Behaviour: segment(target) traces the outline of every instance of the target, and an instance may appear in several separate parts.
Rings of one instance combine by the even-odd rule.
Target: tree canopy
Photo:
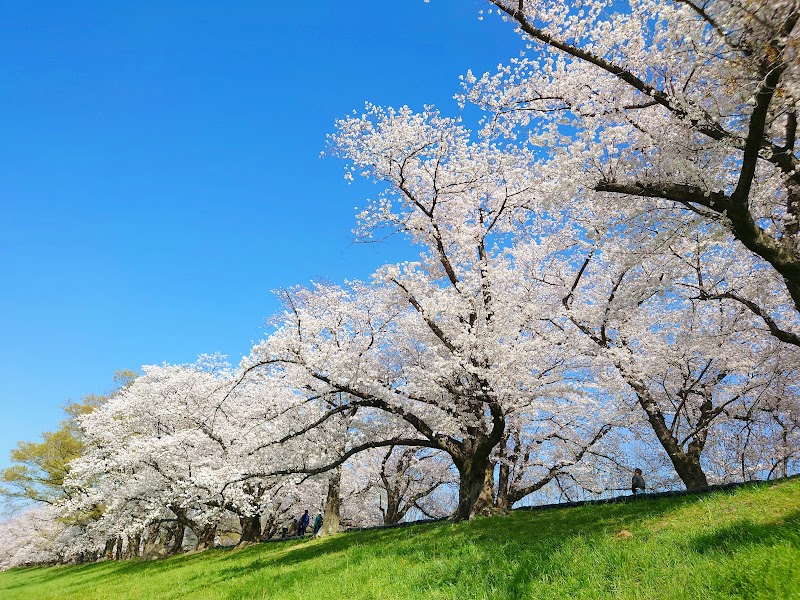
[[[489,0],[486,12],[504,18],[529,44],[528,52],[489,74],[464,74],[458,101],[477,110],[450,117],[437,108],[366,106],[364,112],[337,121],[327,149],[345,162],[345,178],[364,176],[378,189],[357,215],[356,236],[365,242],[396,234],[408,242],[407,261],[381,266],[367,281],[319,282],[278,291],[284,306],[238,366],[219,356],[202,356],[193,364],[148,366],[111,396],[69,407],[70,418],[41,444],[22,444],[5,480],[18,482],[18,494],[54,505],[49,518],[63,523],[52,546],[59,559],[177,551],[190,544],[202,549],[230,531],[243,542],[294,531],[293,519],[307,509],[324,513],[324,534],[336,531],[341,521],[360,524],[429,515],[466,519],[546,498],[597,497],[627,487],[633,466],[645,467],[650,486],[700,488],[716,482],[784,476],[797,470],[800,427],[797,381],[800,373],[800,168],[796,135],[800,61],[800,4],[795,0],[756,1],[632,0],[623,11],[612,1]],[[100,507],[97,518],[82,521],[76,517]]]

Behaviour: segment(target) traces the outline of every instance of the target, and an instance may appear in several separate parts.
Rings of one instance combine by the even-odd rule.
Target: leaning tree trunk
[[[261,529],[260,514],[248,516],[240,516],[239,520],[241,528],[241,536],[238,544],[259,541],[261,534]]]
[[[693,448],[689,443],[689,452],[684,452],[666,427],[660,428],[654,427],[656,435],[671,461],[677,474],[688,490],[703,488],[708,486],[707,479],[700,462],[700,458],[701,450]]]
[[[150,560],[162,554],[164,549],[164,545],[161,533],[161,528],[159,524],[151,524],[148,528],[145,533],[140,556],[146,560]]]
[[[261,530],[261,534],[264,539],[269,539],[278,533],[279,527],[276,517],[275,513],[271,512],[267,518]]]
[[[707,479],[700,462],[700,457],[705,444],[705,435],[698,434],[698,439],[688,444],[688,451],[684,452],[679,443],[667,426],[664,416],[644,386],[635,379],[627,378],[629,383],[636,393],[640,405],[645,412],[648,420],[657,438],[669,457],[678,475],[688,490],[708,487]]]
[[[331,472],[323,515],[323,525],[317,535],[321,537],[339,532],[340,520],[341,497],[340,493],[341,477],[341,465]]]

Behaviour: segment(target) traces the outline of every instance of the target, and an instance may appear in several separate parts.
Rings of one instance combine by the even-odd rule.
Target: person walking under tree
[[[321,514],[319,514],[315,517],[313,525],[313,534],[315,535],[318,533],[322,526],[323,522],[323,518]]]
[[[309,526],[310,520],[310,516],[308,510],[306,509],[300,520],[298,532],[298,535],[303,536],[305,535],[307,527]]]
[[[635,495],[639,489],[643,491],[645,490],[645,482],[642,476],[642,471],[640,468],[636,468],[633,475],[632,480],[631,489],[633,494]]]

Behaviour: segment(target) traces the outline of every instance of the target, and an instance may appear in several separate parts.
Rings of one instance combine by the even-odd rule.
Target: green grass
[[[344,534],[321,540],[266,544],[230,550],[215,550],[151,562],[129,561],[77,566],[16,569],[0,574],[0,598],[193,598],[425,599],[630,598],[800,598],[800,479],[771,486],[753,486],[733,492],[534,512],[525,511],[458,524],[436,524]],[[632,537],[617,536],[625,529]]]

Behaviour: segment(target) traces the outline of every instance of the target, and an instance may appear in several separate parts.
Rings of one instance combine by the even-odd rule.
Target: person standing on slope
[[[318,533],[322,526],[323,522],[323,518],[321,514],[318,514],[315,518],[313,525],[313,534],[315,535]]]
[[[307,528],[310,522],[310,516],[308,510],[306,509],[300,520],[298,532],[298,535],[304,536]]]

